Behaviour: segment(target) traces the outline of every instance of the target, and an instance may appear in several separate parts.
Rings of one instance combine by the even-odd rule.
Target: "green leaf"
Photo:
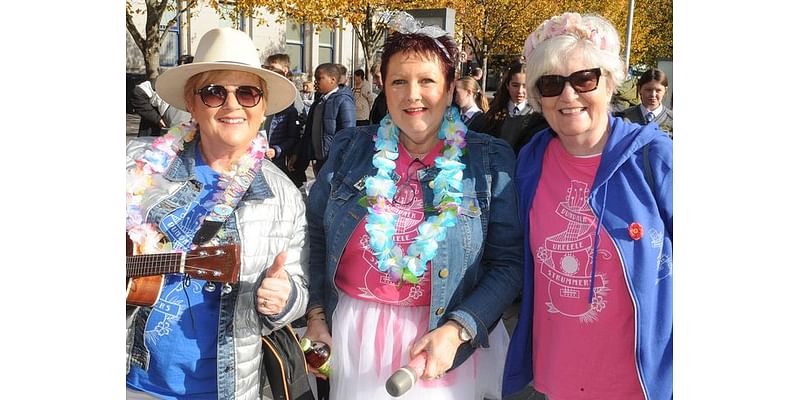
[[[409,269],[405,268],[404,269],[402,274],[402,278],[401,282],[406,281],[413,284],[418,284],[418,279]]]

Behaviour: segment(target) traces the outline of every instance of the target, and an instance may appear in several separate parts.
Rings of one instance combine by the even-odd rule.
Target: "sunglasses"
[[[599,79],[601,75],[601,68],[593,68],[574,72],[568,76],[552,75],[542,75],[536,82],[536,86],[539,92],[542,97],[552,97],[559,96],[562,92],[567,82],[569,82],[573,89],[578,93],[584,93],[592,91],[598,87]]]
[[[402,184],[398,186],[393,199],[393,204],[398,205],[407,206],[411,205],[416,198],[416,191],[412,184],[412,179],[418,185],[417,172],[421,169],[427,167],[420,159],[414,159],[408,166],[405,175],[406,179]]]
[[[203,103],[210,108],[217,108],[222,106],[225,102],[228,95],[228,90],[223,86],[210,84],[200,89],[196,90],[195,94],[199,94]],[[235,98],[242,107],[251,108],[257,105],[260,101],[263,95],[263,90],[254,86],[240,86],[235,89]]]

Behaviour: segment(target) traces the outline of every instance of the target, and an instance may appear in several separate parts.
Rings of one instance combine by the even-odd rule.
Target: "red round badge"
[[[643,229],[642,225],[637,222],[634,222],[629,225],[628,231],[630,236],[633,240],[638,240],[642,238],[643,233]]]

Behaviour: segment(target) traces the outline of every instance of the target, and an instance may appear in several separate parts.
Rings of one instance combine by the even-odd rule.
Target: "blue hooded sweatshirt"
[[[621,258],[626,283],[634,305],[636,371],[646,399],[672,399],[672,339],[673,333],[672,300],[673,285],[672,272],[672,224],[673,214],[672,191],[672,141],[653,124],[642,126],[609,116],[610,132],[589,198],[591,208],[600,221],[593,243],[598,243],[600,223],[609,234]],[[512,337],[507,354],[503,383],[503,397],[519,391],[533,379],[532,361],[533,255],[530,248],[530,229],[528,217],[541,174],[544,151],[556,134],[549,128],[540,132],[520,151],[516,168],[520,220],[524,228],[524,262],[525,272],[519,320]],[[627,230],[632,222],[641,223],[644,233],[640,240],[633,240]],[[652,189],[648,183],[643,162],[645,144],[652,173]]]

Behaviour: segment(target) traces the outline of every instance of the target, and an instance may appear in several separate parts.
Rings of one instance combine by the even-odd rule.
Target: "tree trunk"
[[[160,43],[157,39],[148,41],[144,56],[145,66],[145,70],[146,79],[150,80],[154,86],[155,81],[159,74],[160,58]]]

